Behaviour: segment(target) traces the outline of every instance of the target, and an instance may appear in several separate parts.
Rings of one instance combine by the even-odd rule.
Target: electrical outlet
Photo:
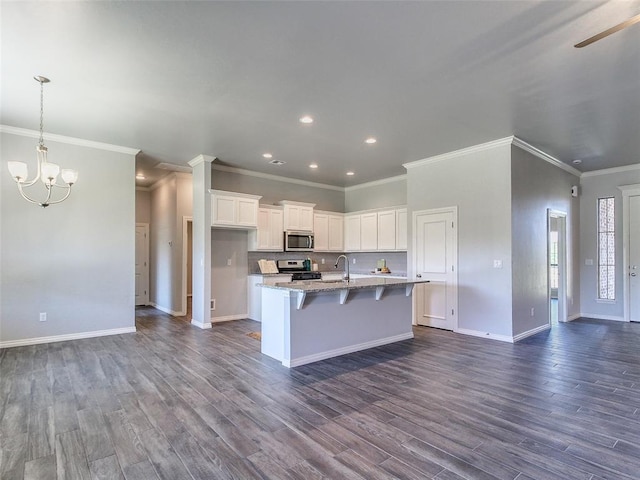
[[[324,265],[325,264],[325,260],[323,257],[321,260],[321,264]]]
[[[232,259],[227,259],[227,266],[232,266]]]
[[[532,318],[535,314],[535,310],[533,306],[531,309],[530,315],[531,315]]]
[[[493,261],[493,268],[497,269],[501,269],[502,267],[502,260],[497,260],[497,259]]]
[[[353,258],[352,261],[353,264],[356,264],[356,258]]]
[[[212,299],[211,302],[211,310],[215,310],[216,308],[216,299]]]
[[[40,322],[44,322],[47,321],[47,313],[45,312],[41,312],[39,315],[39,320]]]

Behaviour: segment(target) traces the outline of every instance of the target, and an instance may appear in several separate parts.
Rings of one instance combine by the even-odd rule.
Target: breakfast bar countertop
[[[276,289],[307,293],[314,293],[335,291],[347,289],[351,290],[358,289],[368,289],[382,287],[390,287],[411,286],[417,283],[426,283],[430,281],[421,279],[411,280],[404,278],[390,278],[369,277],[365,278],[349,279],[349,281],[341,280],[326,280],[296,281],[271,284],[259,284],[259,286],[272,289]]]

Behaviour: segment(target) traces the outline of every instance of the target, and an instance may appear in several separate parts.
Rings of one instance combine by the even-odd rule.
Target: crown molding
[[[48,141],[85,147],[132,155],[135,156],[142,150],[137,149],[88,140],[54,134],[44,133],[43,135],[43,139]],[[34,138],[39,138],[40,134],[39,131],[37,131],[4,125],[0,125],[0,132],[20,136]]]
[[[198,165],[205,162],[212,163],[216,158],[216,157],[200,154],[193,159],[188,162],[189,166],[193,168]]]
[[[284,182],[301,185],[343,192],[345,191],[345,187],[339,187],[331,185],[296,179],[292,178],[258,172],[238,168],[215,164],[212,164],[212,169],[215,170],[233,173],[260,178]]]
[[[361,189],[378,186],[390,183],[402,181],[406,181],[408,175],[404,174],[403,175],[395,176],[373,181],[346,187],[344,189],[345,192],[348,192]]]
[[[614,167],[606,169],[596,170],[582,173],[581,178],[612,174],[640,170],[640,164],[634,164],[636,165],[631,165],[619,167]]]
[[[554,157],[548,154],[515,136],[513,137],[513,145],[555,166],[579,178],[582,176],[582,172],[568,165]]]
[[[410,169],[444,161],[463,156],[512,144],[515,137],[514,136],[510,136],[504,138],[453,151],[423,159],[403,164],[406,169]]]
[[[190,174],[179,172],[170,172],[164,176],[154,183],[149,187],[148,186],[149,191],[153,191],[167,183],[171,180],[180,178],[192,180],[192,175]]]
[[[174,164],[165,162],[162,162],[155,165],[154,168],[168,171],[185,173],[190,174],[192,173],[192,167],[188,166]]]

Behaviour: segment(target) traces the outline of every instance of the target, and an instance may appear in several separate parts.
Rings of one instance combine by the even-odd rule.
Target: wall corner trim
[[[57,342],[82,339],[121,334],[132,333],[136,333],[136,326],[128,327],[113,329],[67,334],[44,337],[40,337],[7,341],[0,341],[0,348],[7,348]]]
[[[99,142],[72,137],[65,136],[56,134],[44,133],[43,139],[48,141],[97,149],[132,155],[134,156],[141,152],[141,150],[133,148],[120,146]],[[4,125],[0,125],[0,133],[4,133],[27,137],[38,139],[40,134],[38,131]]]

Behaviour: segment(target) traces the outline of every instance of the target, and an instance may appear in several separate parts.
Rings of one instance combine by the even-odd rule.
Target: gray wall
[[[135,198],[136,206],[135,215],[136,223],[145,223],[149,224],[151,221],[151,194],[150,190],[137,188],[135,194]]]
[[[579,280],[579,251],[578,247],[579,199],[571,197],[571,186],[579,184],[579,178],[513,145],[511,162],[512,196],[511,227],[512,241],[512,254],[513,336],[518,335],[549,323],[548,311],[547,208],[567,213],[567,291],[568,301],[567,308],[570,316],[579,313],[579,300],[580,296],[577,285]],[[531,316],[531,308],[534,308],[534,316]]]
[[[345,192],[335,189],[323,188],[293,183],[260,177],[229,172],[212,169],[212,188],[214,189],[259,195],[263,197],[260,201],[261,204],[276,204],[282,200],[290,200],[316,204],[315,209],[337,212],[344,212],[345,200]]]
[[[248,262],[248,232],[243,230],[221,229],[212,229],[211,239],[212,251],[211,262],[212,294],[211,298],[216,300],[216,310],[211,312],[212,318],[247,314],[247,288]],[[231,265],[227,265],[227,260],[231,260]]]
[[[44,209],[26,202],[19,195],[5,165],[0,170],[0,342],[12,341],[134,327],[135,170],[134,155],[48,141],[50,160],[64,167],[78,169],[79,177],[70,197],[65,202]],[[1,137],[1,159],[21,159],[28,162],[31,173],[35,167],[35,151],[36,139],[3,133]],[[39,312],[47,312],[47,322],[39,322]]]
[[[511,309],[511,154],[510,144],[489,150],[478,151],[442,161],[410,167],[407,174],[408,238],[413,238],[412,214],[416,211],[453,206],[458,206],[458,284],[459,290],[458,329],[504,336],[512,336]],[[493,259],[502,259],[503,269],[493,269]],[[411,240],[409,240],[408,269],[412,270]]]
[[[407,201],[407,180],[405,175],[401,177],[395,177],[389,181],[377,182],[350,187],[347,188],[345,194],[345,212],[353,212],[372,209],[406,205]]]
[[[582,175],[580,187],[580,285],[580,310],[583,316],[610,319],[622,320],[624,315],[623,294],[623,277],[625,270],[623,265],[622,244],[622,195],[618,186],[640,183],[640,170],[632,170],[622,172],[606,173],[598,175]],[[612,303],[597,300],[597,198],[615,196],[616,264],[622,267],[616,270],[616,301]],[[589,266],[585,265],[585,259],[593,259],[593,265]]]

